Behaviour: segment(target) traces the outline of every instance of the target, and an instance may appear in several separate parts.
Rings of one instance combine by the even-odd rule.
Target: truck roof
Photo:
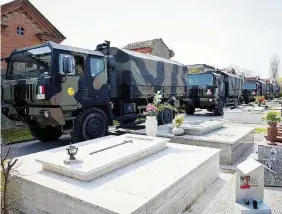
[[[145,53],[141,53],[136,51],[133,51],[125,49],[114,47],[112,47],[112,48],[121,50],[130,56],[141,58],[152,60],[165,62],[167,63],[176,64],[181,66],[185,66],[184,64],[174,60],[164,58],[149,54]]]
[[[202,68],[203,67],[208,68],[215,69],[215,67],[205,64],[190,64],[192,65],[187,65],[188,68],[196,67],[197,68]]]
[[[104,56],[104,54],[102,52],[98,51],[81,48],[74,47],[66,45],[59,44],[51,41],[46,41],[48,42],[42,43],[38,45],[31,46],[20,49],[16,49],[12,52],[17,52],[29,50],[34,48],[45,47],[43,46],[48,46],[52,49],[62,50],[74,52],[78,53],[82,53],[87,54],[99,56]]]

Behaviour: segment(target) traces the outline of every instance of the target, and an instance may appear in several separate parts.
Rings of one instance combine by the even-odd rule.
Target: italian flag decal
[[[41,94],[45,94],[45,87],[43,86],[38,86],[38,93]]]
[[[37,99],[41,99],[41,100],[45,99],[45,94],[46,90],[45,92],[45,86],[38,86],[38,90]]]

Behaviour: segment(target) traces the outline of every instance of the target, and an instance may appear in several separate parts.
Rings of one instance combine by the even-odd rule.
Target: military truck
[[[223,115],[223,108],[226,106],[232,106],[236,109],[238,106],[239,98],[242,92],[242,78],[237,76],[215,68],[211,66],[204,64],[199,64],[195,65],[188,65],[188,74],[187,83],[189,94],[188,100],[186,107],[186,114],[194,114],[196,108],[206,109],[209,111],[214,112],[214,115],[218,116]]]
[[[256,96],[266,96],[267,94],[267,84],[263,81],[261,80],[257,77],[247,77],[246,76],[245,81],[243,84],[243,95],[245,103],[247,104],[250,102],[256,101],[255,100]]]
[[[48,42],[35,46],[14,50],[9,57],[4,60],[8,63],[6,76],[1,85],[3,102],[2,111],[9,119],[23,121],[28,125],[32,135],[40,141],[56,140],[64,133],[71,133],[72,142],[79,142],[104,136],[108,133],[108,126],[112,126],[115,119],[122,126],[134,126],[138,122],[137,118],[141,118],[148,102],[152,102],[154,94],[158,91],[162,92],[164,103],[173,105],[177,107],[184,102],[186,94],[186,81],[187,67],[180,63],[170,60],[146,54],[110,47],[110,41],[97,45],[95,51]],[[166,107],[158,116],[159,125],[172,122],[174,112]]]
[[[269,82],[267,82],[266,85],[266,92],[265,99],[272,100],[273,100],[275,91],[274,92],[275,88],[275,85]]]

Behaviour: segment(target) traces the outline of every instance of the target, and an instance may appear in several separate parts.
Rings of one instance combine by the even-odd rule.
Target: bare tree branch
[[[270,61],[270,78],[276,81],[278,80],[279,73],[279,69],[280,61],[279,57],[276,53],[274,54],[273,55]]]

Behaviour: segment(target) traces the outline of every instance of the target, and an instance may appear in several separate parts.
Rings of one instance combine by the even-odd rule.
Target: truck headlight
[[[49,117],[49,111],[44,111],[44,117],[47,118]]]

